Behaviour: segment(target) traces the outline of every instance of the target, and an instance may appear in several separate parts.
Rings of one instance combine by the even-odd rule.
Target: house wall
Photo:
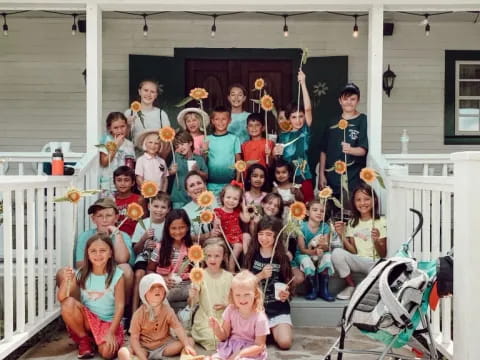
[[[0,151],[37,151],[48,141],[71,140],[75,151],[85,151],[85,88],[82,73],[85,67],[85,34],[70,34],[71,18],[18,18],[8,17],[9,37],[0,36]],[[367,59],[367,25],[365,17],[359,22],[360,38],[352,39],[352,21],[324,22],[302,21],[301,17],[288,19],[290,35],[287,39],[282,34],[283,20],[252,14],[250,20],[237,20],[234,16],[217,18],[217,35],[213,40],[210,36],[211,21],[202,17],[194,20],[176,15],[169,16],[161,15],[148,21],[150,30],[148,38],[142,37],[142,19],[121,19],[105,18],[103,25],[103,122],[108,111],[123,110],[128,106],[128,54],[172,56],[175,47],[299,48],[307,47],[311,56],[349,55],[349,79],[361,87],[362,95],[360,111],[366,110]],[[422,27],[416,22],[396,22],[393,36],[384,38],[384,64],[390,64],[397,77],[390,99],[383,94],[383,150],[389,153],[398,153],[400,149],[399,139],[404,127],[410,135],[410,153],[438,153],[480,148],[472,146],[443,145],[444,49],[480,49],[480,24],[466,23],[435,23],[433,18],[430,37],[424,36]]]

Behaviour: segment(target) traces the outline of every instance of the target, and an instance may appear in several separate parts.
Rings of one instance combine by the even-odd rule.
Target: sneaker
[[[94,357],[95,353],[92,347],[90,339],[88,336],[83,336],[85,337],[80,338],[78,344],[78,354],[77,358],[81,359],[85,359]]]
[[[349,300],[351,297],[356,287],[348,286],[339,293],[337,294],[336,298],[340,300]]]

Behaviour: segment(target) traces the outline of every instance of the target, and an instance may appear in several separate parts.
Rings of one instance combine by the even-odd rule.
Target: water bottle
[[[64,174],[64,159],[63,154],[60,148],[57,148],[53,154],[52,155],[52,175],[61,176],[65,175]]]
[[[409,137],[406,129],[403,129],[403,131],[402,135],[400,139],[401,145],[401,154],[408,154],[408,149]]]

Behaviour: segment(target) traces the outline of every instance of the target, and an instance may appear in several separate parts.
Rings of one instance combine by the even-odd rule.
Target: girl
[[[102,145],[105,145],[105,148],[100,148],[100,164],[101,168],[100,173],[100,187],[104,193],[104,197],[112,194],[114,188],[113,175],[113,170],[121,166],[125,165],[125,159],[128,157],[135,157],[135,150],[132,142],[126,138],[128,134],[128,127],[127,120],[123,114],[119,112],[110,112],[106,119],[106,126],[108,135],[103,138]]]
[[[221,226],[226,237],[226,239],[233,248],[233,255],[230,256],[228,267],[229,271],[234,272],[236,263],[234,259],[238,260],[242,251],[246,254],[250,240],[248,233],[242,233],[240,222],[248,223],[250,218],[246,212],[245,206],[242,212],[241,208],[243,191],[239,186],[230,184],[223,188],[220,194],[221,208],[215,208],[214,210],[216,217],[215,221],[217,226]]]
[[[162,242],[156,245],[155,249],[152,253],[147,268],[147,272],[157,272],[165,278],[169,291],[167,298],[170,302],[186,301],[188,297],[188,291],[190,284],[189,276],[190,266],[182,266],[184,260],[187,256],[187,248],[191,246],[192,242],[190,232],[190,221],[186,212],[182,209],[172,209],[166,217]]]
[[[231,118],[232,120],[228,127],[228,131],[236,135],[239,139],[241,145],[245,142],[251,140],[247,131],[247,123],[246,121],[249,114],[248,112],[244,111],[243,107],[245,102],[247,99],[247,89],[242,85],[237,83],[232,85],[228,89],[228,94],[227,99],[231,107]]]
[[[305,166],[299,166],[294,179],[295,183],[302,185],[301,189],[306,203],[314,198],[313,190],[312,175],[308,163],[308,151],[310,143],[310,129],[312,122],[312,108],[306,84],[305,74],[300,70],[298,74],[298,78],[302,91],[304,102],[304,107],[300,107],[296,104],[289,104],[285,110],[285,116],[290,120],[292,127],[292,131],[281,133],[279,137],[279,142],[274,149],[274,155],[281,156],[288,162],[296,161],[300,165],[306,160]],[[296,141],[287,146],[282,145],[292,141]]]
[[[132,135],[134,139],[143,131],[149,129],[158,129],[166,126],[170,126],[170,122],[167,114],[156,105],[156,101],[159,93],[159,84],[157,81],[150,79],[145,79],[138,84],[138,100],[141,104],[141,110],[136,113],[129,109],[127,109],[124,113],[128,120],[128,123],[131,129]],[[165,148],[169,151],[169,146]]]
[[[143,207],[145,206],[143,197],[133,192],[135,184],[135,173],[129,166],[121,166],[115,170],[113,174],[115,187],[117,191],[114,193],[115,201],[119,214],[118,220],[121,224],[126,215],[127,208],[130,203],[137,203]],[[119,229],[131,236],[133,235],[137,221],[128,218]]]
[[[216,336],[221,342],[217,348],[217,353],[206,359],[221,360],[238,360],[242,359],[261,360],[267,359],[266,342],[266,336],[270,333],[268,324],[268,320],[263,310],[263,298],[262,293],[258,285],[258,279],[250,271],[243,270],[233,278],[228,297],[229,303],[223,315],[223,321],[222,325],[215,317],[210,317],[209,324]]]
[[[346,300],[350,299],[355,287],[351,274],[352,271],[367,274],[374,263],[380,258],[384,258],[387,253],[386,222],[385,217],[379,215],[378,198],[374,192],[374,201],[372,201],[372,188],[363,183],[354,190],[351,199],[352,217],[349,221],[345,232],[345,224],[340,221],[335,223],[335,229],[340,236],[344,239],[343,244],[344,248],[336,248],[332,253],[332,261],[333,265],[340,277],[346,281],[347,287],[337,295],[337,299]],[[375,207],[375,220],[372,219],[372,208]]]
[[[282,214],[284,210],[284,207],[282,199],[279,194],[275,193],[266,194],[261,203],[262,213],[255,212],[256,209],[252,209],[251,207],[247,207],[247,211],[250,215],[249,230],[251,236],[254,238],[257,232],[257,227],[263,215],[275,217],[282,220]]]
[[[268,191],[267,169],[261,164],[256,163],[249,166],[247,172],[245,182],[245,190],[244,198],[247,205],[260,205],[263,198],[264,198]]]
[[[109,237],[103,234],[96,234],[90,238],[86,244],[84,265],[80,268],[76,274],[72,268],[65,268],[64,278],[60,285],[57,297],[61,305],[61,314],[73,340],[78,344],[78,358],[89,358],[95,355],[92,345],[92,340],[97,345],[99,353],[103,358],[110,359],[114,358],[124,339],[122,326],[120,322],[124,311],[125,293],[123,271],[115,265],[113,257],[113,245]],[[81,303],[72,296],[67,296],[68,291],[72,294],[78,293],[79,288]]]
[[[196,286],[191,286],[190,293],[189,302],[191,306],[199,303],[199,309],[195,312],[191,334],[195,342],[199,344],[207,350],[215,350],[216,346],[215,336],[212,330],[208,325],[208,320],[211,315],[221,322],[223,312],[227,306],[228,294],[233,276],[230,272],[224,270],[228,254],[228,250],[222,238],[210,238],[204,244],[204,248],[206,268],[204,274],[203,282],[200,288]]]
[[[264,289],[266,280],[268,279],[264,302],[265,310],[269,320],[269,326],[272,332],[274,340],[280,348],[286,350],[290,348],[292,344],[292,324],[290,314],[290,306],[288,301],[290,294],[288,288],[280,292],[279,299],[276,298],[274,284],[278,282],[288,283],[292,277],[292,272],[289,259],[282,239],[279,239],[274,254],[273,249],[276,238],[282,227],[282,221],[276,218],[265,216],[260,222],[258,226],[258,232],[250,247],[245,259],[245,267],[253,272],[260,282],[262,290]],[[270,264],[272,256],[274,261]]]
[[[191,135],[193,139],[193,154],[204,156],[208,148],[208,142],[205,136],[203,126],[207,127],[209,125],[210,121],[208,114],[204,111],[200,109],[196,108],[188,108],[181,110],[177,117],[177,121],[179,125]]]
[[[303,195],[299,188],[293,184],[293,174],[294,172],[291,164],[280,158],[278,158],[274,163],[274,192],[276,192],[282,197],[283,201],[286,206],[290,206],[294,201],[299,201],[303,202]]]
[[[329,251],[330,227],[326,218],[326,210],[323,202],[317,199],[309,202],[307,206],[308,216],[308,221],[302,222],[301,229],[303,236],[298,236],[298,247],[296,252],[294,261],[295,265],[300,267],[301,270],[307,278],[311,287],[311,291],[304,297],[308,300],[315,300],[319,296],[327,301],[334,301],[334,297],[330,295],[328,287],[329,281],[329,276],[333,274],[333,268]]]

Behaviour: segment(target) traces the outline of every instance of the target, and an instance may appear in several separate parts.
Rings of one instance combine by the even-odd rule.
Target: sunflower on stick
[[[264,110],[265,114],[265,124],[266,142],[267,140],[266,146],[268,146],[268,113],[269,111],[273,111],[274,107],[274,102],[272,97],[266,94],[260,98],[260,105],[263,110]],[[269,161],[269,155],[266,155],[266,163],[268,167]]]
[[[251,90],[254,91],[258,91],[259,93],[259,102],[261,101],[262,95],[262,89],[264,92],[265,82],[263,78],[257,78],[254,83],[254,89]],[[257,102],[253,102],[253,110],[255,113],[255,103]],[[259,104],[258,111],[259,113],[261,108],[261,107]]]
[[[176,165],[175,155],[174,144],[173,146],[173,141],[175,137],[175,131],[172,127],[168,126],[164,127],[159,130],[159,136],[161,140],[169,144],[171,149],[172,153],[173,164]],[[175,176],[177,188],[179,187],[179,184],[178,175],[176,171]]]

